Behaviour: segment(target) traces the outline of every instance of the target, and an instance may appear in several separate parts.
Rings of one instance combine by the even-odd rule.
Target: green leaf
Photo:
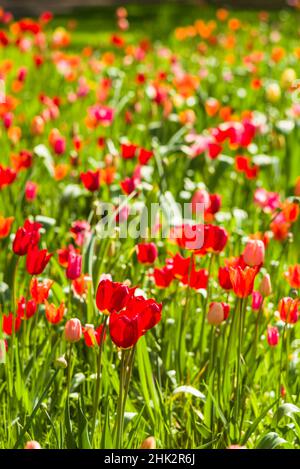
[[[83,412],[82,407],[80,401],[80,399],[78,399],[78,407],[77,405],[78,413],[78,447],[81,449],[92,449],[92,446],[89,438],[88,427],[88,422]]]
[[[66,443],[67,449],[76,449],[77,447],[75,439],[72,432],[72,425],[70,415],[69,400],[68,398],[65,407],[65,419],[66,439]]]
[[[201,399],[205,400],[205,395],[197,389],[191,386],[187,386],[183,385],[178,387],[173,391],[173,395],[179,394],[180,393],[184,393],[189,394]]]
[[[258,425],[262,422],[264,418],[272,407],[277,403],[277,400],[276,400],[262,412],[262,414],[258,416],[255,420],[247,430],[242,441],[242,445],[246,445],[245,444],[253,433],[254,433]]]
[[[35,220],[36,222],[41,223],[46,230],[56,225],[56,220],[53,218],[48,217],[40,215],[38,215]]]
[[[107,399],[106,405],[106,409],[104,426],[102,430],[101,445],[101,449],[112,449],[113,447],[113,440],[110,428],[109,421],[109,403]]]
[[[50,152],[47,147],[43,144],[40,144],[33,148],[34,153],[40,158],[41,158],[46,168],[51,176],[54,176],[54,164],[53,159]]]
[[[274,421],[278,422],[277,423],[284,417],[293,417],[294,414],[296,414],[300,413],[300,408],[293,404],[289,403],[285,403],[281,405],[280,405],[277,411],[274,416]]]
[[[256,447],[256,449],[273,449],[283,444],[287,443],[287,441],[279,436],[276,432],[270,432],[266,434],[259,440],[259,441]]]

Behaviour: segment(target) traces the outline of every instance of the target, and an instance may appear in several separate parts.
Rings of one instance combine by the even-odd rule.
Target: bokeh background
[[[160,4],[173,4],[175,8],[178,6],[202,6],[206,4],[242,9],[250,9],[254,8],[263,9],[272,9],[281,8],[289,6],[295,6],[299,0],[209,0],[122,0],[60,0],[1,0],[0,4],[3,8],[7,9],[18,16],[25,15],[35,15],[39,14],[43,11],[48,10],[58,14],[75,12],[90,7],[113,6],[133,4],[141,6],[146,5],[153,5],[154,7]]]

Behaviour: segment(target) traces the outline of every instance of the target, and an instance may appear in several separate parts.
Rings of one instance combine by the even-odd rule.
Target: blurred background
[[[294,6],[300,1],[296,0],[209,0],[122,0],[38,0],[0,0],[0,6],[10,11],[16,16],[29,15],[37,15],[46,10],[50,10],[54,13],[60,14],[65,13],[71,13],[79,9],[90,7],[109,6],[117,6],[121,5],[125,6],[129,4],[144,5],[174,4],[175,5],[195,5],[200,7],[206,4],[221,7],[221,6],[242,9],[250,9],[254,8],[261,9],[275,9],[290,6]]]

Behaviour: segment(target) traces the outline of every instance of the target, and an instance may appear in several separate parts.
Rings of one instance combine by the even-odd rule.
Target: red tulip
[[[147,264],[153,264],[155,261],[158,255],[158,253],[156,245],[152,242],[150,243],[141,243],[137,245],[137,258],[140,263]]]
[[[160,288],[167,288],[170,284],[174,278],[173,269],[173,261],[167,263],[164,267],[160,268],[155,268],[154,271],[153,275],[156,286]]]
[[[0,163],[0,190],[5,187],[13,183],[16,178],[17,174],[16,171],[10,168],[4,168]]]
[[[136,146],[138,145],[130,144],[122,144],[121,147],[121,155],[123,159],[131,159],[135,157],[136,151],[138,147]]]
[[[28,251],[26,261],[26,266],[27,272],[31,275],[37,275],[41,274],[47,265],[49,261],[52,256],[52,254],[48,253],[47,249],[45,249],[39,250],[38,245],[33,245],[35,246],[30,245],[28,249]]]
[[[137,187],[140,181],[135,177],[128,177],[119,183],[123,191],[126,195],[130,195]]]
[[[17,315],[21,318],[29,319],[31,317],[36,313],[37,309],[37,303],[33,299],[26,301],[24,297],[21,297],[18,302],[17,305]]]
[[[3,314],[2,321],[2,329],[4,333],[11,336],[14,328],[14,332],[18,332],[21,326],[21,317],[19,316],[14,316],[12,312],[11,312],[7,315]]]
[[[214,225],[208,224],[204,226],[204,245],[201,251],[208,252],[213,251],[211,252],[220,253],[224,249],[227,243],[228,239],[228,233],[224,228]]]
[[[89,170],[85,173],[81,173],[80,176],[81,180],[84,184],[85,188],[92,192],[98,191],[98,190],[100,186],[100,172],[99,170],[93,171]]]
[[[128,286],[117,282],[113,282],[109,279],[105,279],[99,283],[96,295],[96,303],[99,310],[105,314],[109,314],[113,312],[117,312],[124,308],[133,292],[133,290],[128,288]]]
[[[39,231],[41,227],[40,223],[33,222],[26,220],[23,227],[20,227],[17,231],[13,243],[13,249],[14,253],[20,256],[27,254],[29,247],[37,244],[40,238],[40,234]]]
[[[135,345],[139,338],[160,321],[162,305],[157,303],[152,299],[147,300],[142,297],[132,297],[126,308],[119,313],[113,312],[110,317],[109,328],[112,341],[120,348],[126,349]]]
[[[220,267],[218,273],[218,277],[219,283],[221,287],[222,288],[226,290],[231,290],[232,288],[232,283],[230,279],[229,267],[225,266],[226,267]]]
[[[145,149],[144,148],[140,148],[139,151],[138,159],[140,164],[142,165],[146,165],[148,162],[153,156],[153,152]]]
[[[49,292],[54,282],[51,280],[47,279],[43,279],[43,280],[39,282],[37,278],[33,277],[31,280],[30,285],[30,291],[31,297],[35,300],[37,304],[41,304],[45,302],[48,298]]]
[[[88,347],[92,347],[96,345],[100,346],[101,337],[103,337],[103,340],[105,340],[106,334],[106,332],[103,333],[103,325],[98,326],[95,330],[94,325],[86,324],[83,328],[83,333],[85,342]]]
[[[185,223],[178,226],[173,227],[170,231],[170,239],[175,241],[179,247],[190,250],[202,250],[204,243],[204,224],[195,224]]]

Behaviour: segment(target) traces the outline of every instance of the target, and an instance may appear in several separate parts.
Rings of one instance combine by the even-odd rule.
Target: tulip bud
[[[58,137],[54,142],[53,148],[56,154],[59,155],[63,154],[65,152],[66,148],[66,142],[64,138],[62,137]]]
[[[243,254],[243,259],[246,264],[252,267],[261,265],[264,261],[265,251],[265,249],[263,241],[254,239],[253,239],[248,240],[248,241]]]
[[[77,342],[81,339],[82,333],[82,328],[80,320],[76,318],[71,318],[73,319],[68,320],[65,325],[65,338],[67,341],[72,343]]]
[[[296,74],[295,70],[291,68],[286,68],[283,72],[281,76],[281,83],[282,87],[286,89],[291,87],[296,80],[297,77]]]
[[[60,368],[64,369],[67,368],[68,364],[64,356],[64,355],[57,358],[56,359],[54,363],[55,368]]]
[[[24,449],[30,450],[37,449],[41,449],[41,448],[40,444],[36,441],[32,440],[33,441],[28,441],[25,445]]]
[[[3,119],[3,123],[5,128],[8,129],[10,128],[13,122],[13,114],[10,112],[8,112],[4,114]]]
[[[35,199],[37,195],[38,185],[35,183],[31,181],[27,181],[25,187],[25,197],[28,202],[31,201],[35,200]]]
[[[261,307],[263,302],[263,298],[260,292],[254,291],[253,290],[252,297],[252,309],[255,311],[259,311]]]
[[[259,291],[263,297],[266,297],[271,295],[272,291],[270,276],[269,274],[265,274],[263,277],[259,286]]]
[[[242,446],[235,444],[231,445],[226,449],[234,450],[238,450],[245,449],[247,448],[244,446]]]
[[[279,84],[275,82],[269,84],[266,89],[266,96],[268,101],[272,103],[274,103],[278,102],[281,96],[281,90],[279,85],[277,85]]]
[[[39,135],[43,134],[45,126],[45,124],[44,119],[40,116],[35,116],[32,121],[31,124],[31,133],[34,135]]]
[[[143,442],[140,448],[143,449],[156,449],[156,441],[154,437],[152,436],[148,436]]]
[[[268,326],[267,337],[268,344],[272,347],[277,346],[279,341],[279,333],[277,327]]]
[[[0,339],[0,364],[5,363],[6,359],[6,343],[4,339]]]
[[[68,264],[66,272],[67,279],[74,280],[80,277],[81,273],[82,265],[82,256],[74,251],[73,253],[73,251],[69,253],[68,260]]]
[[[210,304],[208,313],[207,317],[208,323],[215,326],[221,324],[223,321],[227,319],[229,312],[229,305],[225,303],[222,303],[214,302]]]

